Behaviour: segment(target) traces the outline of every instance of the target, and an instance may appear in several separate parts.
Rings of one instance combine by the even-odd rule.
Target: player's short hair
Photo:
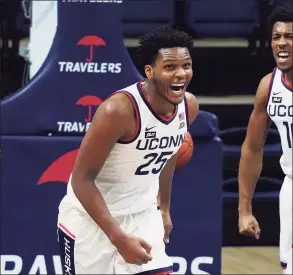
[[[141,37],[140,37],[139,41],[139,45],[137,49],[137,52],[139,60],[143,66],[148,65],[154,65],[160,49],[178,47],[186,47],[189,51],[190,55],[194,46],[193,42],[192,37],[187,34],[186,32],[175,29],[168,26],[164,26],[155,29]]]
[[[271,35],[275,23],[278,22],[293,22],[293,11],[291,6],[287,5],[281,5],[283,6],[278,6],[274,9],[272,13],[268,18],[268,29],[269,35]]]

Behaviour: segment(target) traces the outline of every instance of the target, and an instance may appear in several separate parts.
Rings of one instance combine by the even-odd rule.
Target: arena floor
[[[222,250],[222,274],[282,274],[279,263],[279,257],[278,255],[279,251],[278,247],[224,247]]]

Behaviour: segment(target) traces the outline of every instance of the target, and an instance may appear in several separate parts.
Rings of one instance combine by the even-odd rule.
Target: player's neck
[[[156,113],[166,118],[168,118],[172,116],[174,112],[175,107],[172,103],[167,101],[161,94],[156,91],[154,86],[153,85],[153,84],[148,81],[146,81],[144,85],[142,90],[150,104]]]

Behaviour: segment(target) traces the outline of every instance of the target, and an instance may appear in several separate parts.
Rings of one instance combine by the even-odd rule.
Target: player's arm
[[[160,175],[159,181],[159,195],[158,199],[164,222],[165,232],[164,241],[168,243],[169,241],[169,235],[172,229],[172,224],[170,216],[170,209],[171,193],[173,176],[175,169],[177,156],[175,153],[168,161],[162,171]],[[188,120],[190,125],[193,122],[199,110],[199,106],[195,96],[191,94],[186,92],[186,96],[188,109]]]
[[[123,234],[119,227],[111,215],[99,190],[95,185],[94,180],[102,168],[108,156],[118,139],[125,136],[133,130],[131,121],[134,121],[134,110],[132,104],[125,94],[116,94],[111,97],[102,104],[98,108],[91,125],[86,134],[81,144],[77,158],[74,167],[72,177],[72,185],[74,193],[85,209],[96,223],[105,233],[112,242],[120,238]]]
[[[189,126],[191,125],[196,118],[197,115],[199,111],[199,103],[194,95],[188,92],[186,92],[185,95],[187,101],[188,115]]]
[[[104,232],[123,258],[127,263],[140,265],[145,264],[152,259],[150,252],[151,246],[143,239],[128,235],[124,233],[111,215],[101,194],[94,182],[95,178],[102,168],[106,160],[118,139],[131,137],[135,130],[135,112],[132,104],[126,95],[121,93],[112,96],[99,107],[95,115],[91,125],[82,142],[74,167],[72,177],[72,185],[74,193],[87,212],[96,223]]]
[[[252,210],[251,203],[253,195],[257,182],[262,170],[263,154],[263,150],[267,135],[271,122],[266,110],[269,90],[268,91],[271,74],[269,74],[262,79],[258,87],[253,110],[250,117],[246,137],[242,146],[238,178],[239,184],[239,212],[251,214]]]

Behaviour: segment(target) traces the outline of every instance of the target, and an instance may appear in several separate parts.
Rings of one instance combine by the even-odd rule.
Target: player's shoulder
[[[259,83],[259,89],[266,91],[270,88],[270,85],[274,79],[274,75],[275,75],[277,71],[277,67],[275,67],[273,71],[269,73],[262,77],[262,78]]]
[[[109,96],[99,107],[98,109],[106,116],[106,115],[111,116],[116,116],[125,119],[129,118],[133,116],[133,112],[134,100],[130,94],[128,92],[124,91],[117,91]]]
[[[264,86],[264,87],[266,86],[267,88],[272,78],[272,76],[274,72],[271,72],[262,77],[262,79],[260,81],[259,86]]]
[[[275,71],[275,70],[271,72],[262,77],[259,83],[258,88],[256,94],[255,101],[255,105],[254,103],[255,108],[261,109],[265,110],[269,99],[271,84],[272,78]]]
[[[189,117],[189,123],[191,124],[194,120],[196,117],[199,110],[199,103],[197,99],[194,94],[191,93],[186,91],[185,94],[185,96],[187,104],[188,111]]]
[[[185,97],[188,103],[194,104],[198,104],[197,99],[194,94],[191,93],[186,91],[185,93]]]

